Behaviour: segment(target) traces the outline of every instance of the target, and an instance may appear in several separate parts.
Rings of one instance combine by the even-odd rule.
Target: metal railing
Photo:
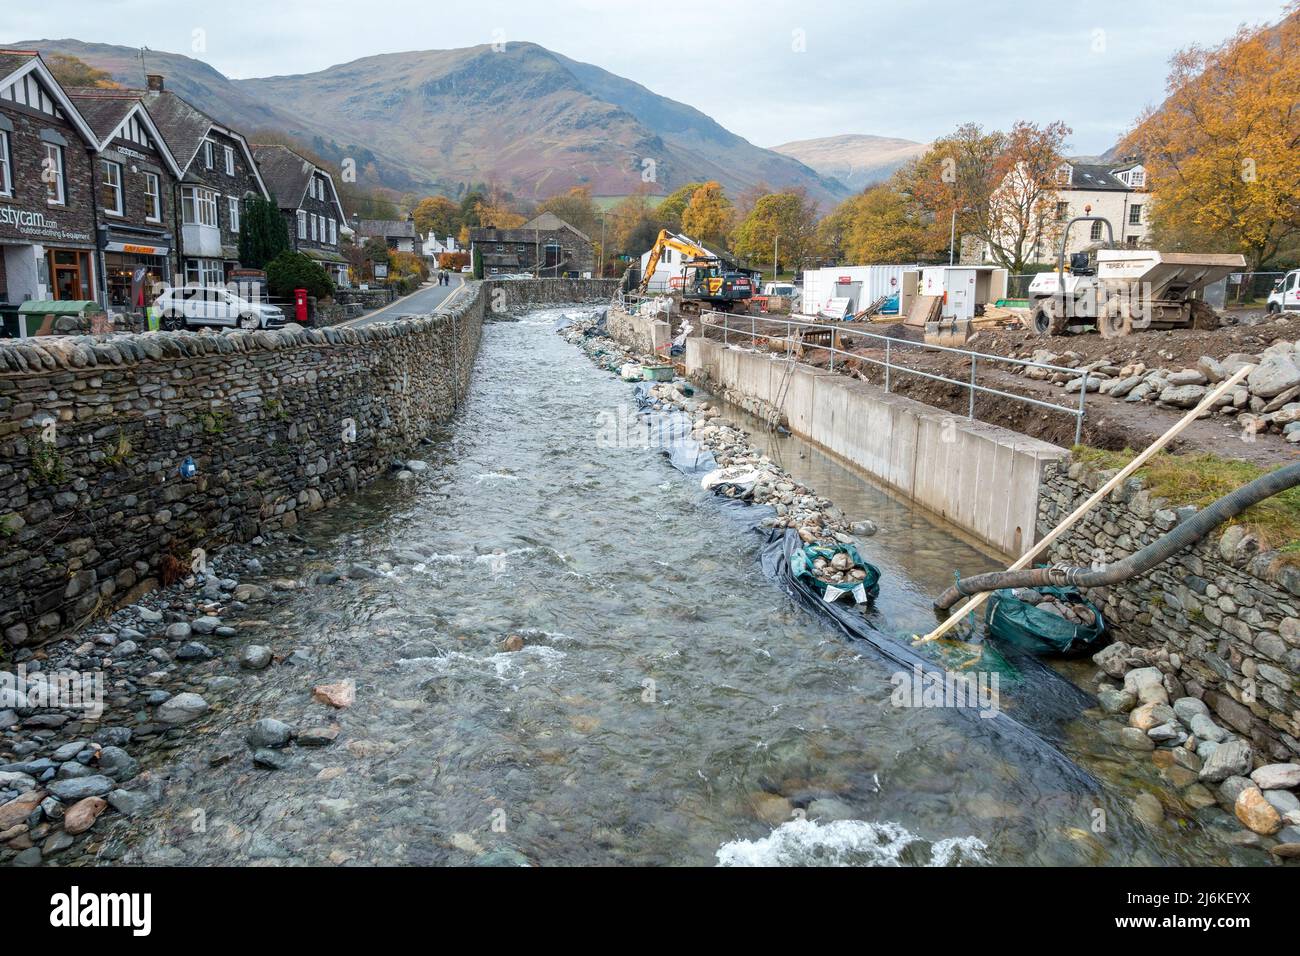
[[[885,392],[891,392],[895,374],[912,375],[961,387],[968,391],[968,419],[975,420],[975,401],[977,393],[992,395],[1071,416],[1075,419],[1074,445],[1081,443],[1089,375],[1087,371],[957,348],[910,341],[841,326],[776,317],[744,316],[706,310],[701,316],[703,327],[722,328],[724,345],[729,346],[732,333],[748,337],[755,348],[759,340],[772,338],[772,332],[759,330],[758,321],[785,328],[784,342],[787,359],[793,363],[794,331],[807,329],[832,333],[830,345],[808,344],[806,348],[829,352],[829,370],[834,372],[836,355],[883,368]],[[1027,368],[1037,368],[1078,378],[1078,407],[1049,402],[981,384],[977,380],[980,361],[988,367],[999,363]],[[964,381],[900,364],[895,360],[900,347],[965,356],[970,360],[970,380]],[[884,360],[835,347],[835,334],[842,338],[853,337],[883,343]]]

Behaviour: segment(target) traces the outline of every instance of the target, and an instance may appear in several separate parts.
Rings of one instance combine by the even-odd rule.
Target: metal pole
[[[977,359],[975,353],[971,353],[971,370],[969,396],[968,418],[973,420],[975,407]]]
[[[1080,386],[1079,406],[1076,419],[1076,426],[1074,444],[1077,446],[1081,444],[1082,430],[1084,417],[1088,378],[1088,374],[1085,370]]]
[[[773,269],[772,280],[775,284],[778,278],[778,260],[779,234],[774,234],[774,248]]]
[[[951,267],[954,263],[955,235],[955,220],[957,209],[954,205],[950,230],[950,259],[949,264]]]
[[[885,391],[888,393],[891,387],[891,339],[886,338],[885,351]]]

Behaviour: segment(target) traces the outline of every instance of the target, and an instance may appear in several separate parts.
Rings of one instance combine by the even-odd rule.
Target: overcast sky
[[[237,78],[308,72],[376,53],[528,40],[642,83],[657,93],[688,103],[759,145],[847,133],[870,133],[927,141],[967,120],[1002,129],[1019,117],[1040,122],[1062,119],[1073,128],[1072,152],[1091,155],[1108,149],[1144,107],[1162,100],[1169,56],[1189,43],[1217,44],[1242,24],[1279,20],[1284,0],[1093,0],[1087,3],[1005,2],[1001,0],[785,0],[630,2],[559,0],[526,3],[485,0],[383,0],[375,3],[290,0],[207,0],[201,3],[154,0],[64,0],[46,4],[5,2],[0,13],[0,42],[66,37],[187,53]],[[194,51],[195,31],[201,31],[207,48]]]

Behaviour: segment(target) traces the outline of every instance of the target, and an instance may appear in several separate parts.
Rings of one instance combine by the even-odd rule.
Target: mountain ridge
[[[278,130],[333,161],[354,157],[360,176],[379,186],[402,191],[434,190],[454,194],[477,182],[495,182],[526,198],[543,198],[583,184],[597,195],[624,195],[642,188],[664,195],[687,182],[716,179],[734,196],[752,187],[801,188],[826,208],[848,195],[843,185],[790,157],[757,146],[725,128],[694,107],[664,97],[635,82],[531,43],[511,42],[502,53],[489,46],[372,54],[310,73],[243,79],[230,79],[210,65],[181,54],[147,51],[147,71],[165,75],[167,86],[213,116],[252,136],[259,130]],[[137,49],[66,39],[25,41],[11,45],[73,55],[130,86],[143,85]]]

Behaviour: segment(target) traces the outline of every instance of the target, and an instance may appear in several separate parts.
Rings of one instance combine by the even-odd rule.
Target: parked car
[[[463,265],[460,270],[462,274],[468,274],[472,272],[472,267],[469,265]]]
[[[168,288],[155,301],[154,306],[160,313],[160,328],[173,331],[192,326],[229,326],[248,330],[278,328],[285,324],[285,313],[278,306],[250,301],[220,287],[185,286],[180,288]]]

